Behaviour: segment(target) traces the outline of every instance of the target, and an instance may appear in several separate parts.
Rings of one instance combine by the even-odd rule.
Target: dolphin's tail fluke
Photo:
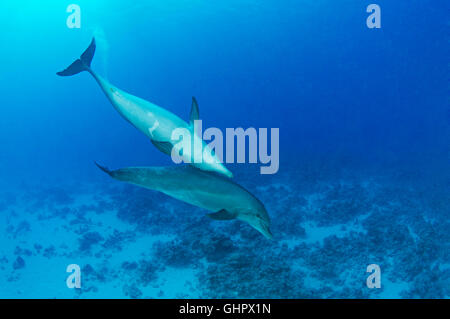
[[[80,58],[76,60],[68,67],[64,70],[56,73],[58,74],[56,75],[63,76],[71,76],[90,69],[90,67],[92,60],[94,56],[96,47],[95,38],[93,38],[90,45],[89,46],[83,53]]]
[[[138,168],[125,168],[113,170],[108,169],[108,168],[101,165],[96,162],[94,162],[96,166],[111,177],[117,180],[122,181],[133,183],[133,181],[135,177],[139,170]]]
[[[96,162],[94,162],[96,166],[102,170],[104,172],[111,176],[112,176],[112,171],[105,167],[101,165]]]

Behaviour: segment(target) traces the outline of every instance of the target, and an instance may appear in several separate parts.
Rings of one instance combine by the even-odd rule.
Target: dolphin
[[[199,119],[199,110],[197,101],[193,96],[192,100],[190,118],[190,123],[186,122],[174,114],[165,109],[147,101],[123,91],[113,85],[93,71],[91,67],[91,63],[94,56],[96,47],[95,38],[93,38],[88,48],[84,51],[82,55],[63,71],[57,72],[58,76],[71,76],[86,71],[92,75],[116,110],[130,123],[147,136],[156,147],[165,154],[171,155],[174,147],[174,153],[180,155],[181,146],[176,143],[172,140],[172,132],[176,129],[187,129],[191,136],[194,147],[201,148],[200,152],[183,149],[181,157],[184,161],[202,170],[217,172],[231,178],[233,175],[221,162],[215,153],[211,151],[207,144],[194,131],[194,121]]]
[[[200,170],[186,165],[166,167],[133,167],[110,170],[105,167],[95,163],[100,169],[115,179],[133,184],[149,189],[161,192],[167,195],[182,201],[205,209],[212,212],[206,215],[215,220],[229,220],[236,219],[247,222],[254,228],[263,234],[267,239],[272,239],[269,216],[263,204],[253,195],[241,186],[229,179],[218,174]]]

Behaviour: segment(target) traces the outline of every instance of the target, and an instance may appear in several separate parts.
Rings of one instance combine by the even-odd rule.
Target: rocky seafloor
[[[237,221],[214,221],[205,216],[206,211],[183,203],[158,193],[105,178],[95,183],[62,182],[58,184],[23,184],[17,189],[0,189],[0,298],[449,298],[450,291],[450,196],[443,183],[406,174],[371,174],[355,173],[332,175],[304,168],[285,170],[273,176],[261,178],[240,172],[238,181],[264,203],[271,217],[274,240],[268,240],[248,225]],[[368,264],[378,264],[381,269],[381,288],[369,289],[366,284]],[[81,269],[81,288],[68,288],[66,266],[77,263]]]

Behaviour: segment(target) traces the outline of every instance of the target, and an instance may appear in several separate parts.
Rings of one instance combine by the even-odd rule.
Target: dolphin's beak
[[[273,236],[268,225],[261,224],[261,226],[258,230],[268,239],[272,240],[273,238]]]

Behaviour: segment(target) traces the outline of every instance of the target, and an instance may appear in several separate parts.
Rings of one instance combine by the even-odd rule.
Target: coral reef
[[[22,257],[18,256],[14,262],[13,264],[13,268],[14,270],[21,269],[25,267],[25,261]]]
[[[83,234],[83,235],[79,240],[79,250],[83,252],[88,252],[91,250],[92,246],[98,244],[105,239],[97,232],[87,232]]]

